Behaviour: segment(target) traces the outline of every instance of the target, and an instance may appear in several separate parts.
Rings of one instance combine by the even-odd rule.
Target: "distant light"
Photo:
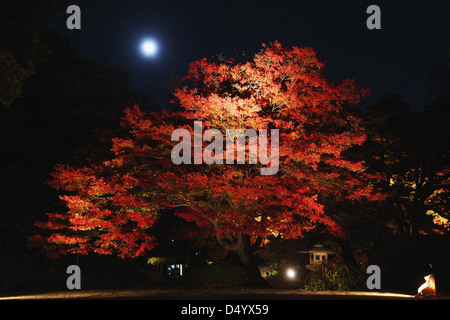
[[[153,57],[157,54],[158,50],[158,45],[156,41],[152,39],[146,39],[141,42],[141,44],[140,49],[142,54],[147,57]]]
[[[296,275],[296,274],[295,270],[290,268],[290,269],[287,270],[286,274],[289,279],[294,279]]]

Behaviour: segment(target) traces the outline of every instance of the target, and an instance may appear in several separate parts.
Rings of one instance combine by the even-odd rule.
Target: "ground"
[[[0,297],[0,300],[25,300],[68,299],[72,300],[87,299],[123,299],[127,300],[131,299],[146,300],[169,300],[173,299],[178,300],[306,300],[310,299],[315,300],[327,299],[334,300],[343,300],[352,299],[371,300],[414,299],[414,295],[397,293],[381,292],[364,292],[352,291],[348,292],[324,291],[284,290],[260,288],[247,288],[239,287],[237,288],[210,288],[188,289],[171,288],[120,290],[80,290],[47,292],[37,293],[13,293]]]

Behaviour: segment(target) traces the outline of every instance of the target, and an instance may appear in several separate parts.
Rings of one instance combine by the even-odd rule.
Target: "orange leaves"
[[[112,228],[113,226],[112,222],[98,217],[93,218],[89,218],[89,216],[93,216],[91,211],[91,214],[88,216],[76,216],[70,219],[69,218],[70,224],[70,229],[77,231],[86,231],[93,230],[98,228],[101,229],[105,229]]]
[[[365,89],[356,88],[354,80],[344,80],[338,83],[329,83],[323,74],[324,65],[312,48],[284,47],[276,42],[264,48],[250,60],[243,62],[229,60],[216,63],[203,59],[191,63],[183,86],[176,89],[174,94],[183,111],[178,112],[145,113],[137,105],[127,108],[121,124],[124,130],[122,135],[111,140],[112,157],[99,164],[78,168],[58,165],[53,174],[52,186],[68,193],[60,198],[66,202],[68,212],[64,214],[49,214],[49,221],[38,226],[55,233],[46,238],[47,245],[66,244],[73,250],[90,251],[105,254],[115,253],[123,257],[132,257],[143,254],[155,245],[154,240],[149,234],[161,208],[173,207],[186,221],[194,221],[201,227],[222,235],[244,233],[253,237],[279,235],[287,238],[297,237],[319,225],[324,225],[333,235],[344,236],[341,229],[326,213],[320,201],[320,195],[340,197],[345,193],[350,199],[365,198],[376,201],[382,198],[375,191],[361,185],[370,178],[361,174],[364,170],[364,163],[343,158],[344,151],[353,146],[362,144],[366,138],[358,119],[345,108],[348,103],[356,103],[369,92]],[[229,129],[279,129],[279,170],[276,175],[260,176],[260,163],[226,164],[174,164],[171,160],[171,151],[174,145],[170,138],[175,129],[184,128],[191,134],[194,120],[203,122],[205,128],[216,128],[223,132]]]
[[[48,242],[56,244],[74,244],[85,243],[89,240],[85,237],[77,236],[69,236],[57,233],[53,233],[48,239]]]
[[[121,125],[127,127],[132,127],[139,123],[144,119],[145,119],[145,113],[140,109],[138,105],[134,105],[134,106],[126,108],[124,112],[125,114],[123,118],[122,119]]]
[[[91,251],[103,254],[117,253],[120,257],[132,257],[143,254],[154,246],[154,239],[144,231],[153,226],[156,216],[154,208],[141,196],[132,191],[143,182],[130,173],[116,170],[122,168],[123,162],[119,164],[114,160],[106,161],[101,165],[94,165],[90,168],[76,169],[66,166],[58,166],[53,174],[53,185],[72,194],[59,196],[61,200],[65,201],[68,211],[64,214],[48,213],[48,221],[44,223],[36,223],[37,226],[50,232],[47,236],[44,231],[41,236],[30,238],[30,243],[47,248],[49,256],[56,257],[61,254],[72,253],[80,253],[85,254]],[[114,143],[128,141],[124,139],[113,139]],[[133,121],[137,121],[137,117],[133,117]]]
[[[60,199],[64,200],[67,202],[67,206],[72,214],[82,214],[89,210],[90,207],[92,207],[92,203],[84,199],[79,196],[60,196]]]
[[[366,199],[370,201],[380,201],[384,200],[389,196],[385,193],[377,190],[374,190],[373,186],[369,185],[370,186],[362,186],[346,197],[351,200],[356,200],[360,199],[364,197]]]
[[[251,174],[239,175],[242,170],[227,167],[217,177],[213,170],[207,170],[201,178],[190,176],[190,183],[178,179],[177,186],[186,183],[191,193],[177,192],[195,197],[203,194],[208,204],[195,202],[190,196],[191,205],[197,208],[200,217],[207,213],[202,208],[216,207],[222,220],[222,227],[229,231],[245,225],[249,232],[257,232],[252,226],[255,221],[253,212],[266,212],[271,219],[259,219],[258,230],[282,230],[286,232],[285,225],[297,222],[299,227],[291,227],[290,236],[301,234],[302,222],[307,230],[317,223],[328,225],[330,229],[339,234],[339,227],[325,215],[322,207],[314,197],[321,192],[331,190],[335,184],[345,184],[346,175],[340,175],[342,171],[357,172],[364,170],[363,162],[351,161],[342,157],[342,152],[354,145],[361,145],[366,137],[358,125],[359,120],[348,114],[342,107],[349,103],[356,103],[364,96],[368,94],[368,90],[356,88],[354,80],[344,80],[336,84],[327,81],[323,73],[324,63],[317,59],[315,51],[311,48],[285,47],[276,42],[269,46],[263,45],[263,50],[250,61],[243,63],[231,62],[216,64],[205,59],[192,63],[187,79],[194,80],[195,88],[183,87],[174,92],[183,107],[188,111],[187,118],[210,121],[212,127],[225,128],[229,126],[240,128],[252,128],[270,126],[280,129],[280,159],[283,164],[281,176],[272,177],[256,177]],[[294,215],[305,217],[300,222],[294,219]],[[228,171],[234,174],[230,180],[225,175]],[[270,220],[270,228],[260,227]],[[359,188],[356,184],[346,188]],[[297,185],[309,186],[302,188]]]
[[[81,189],[93,177],[90,170],[87,168],[76,169],[66,165],[58,164],[55,168],[54,172],[51,175],[53,179],[48,182],[51,186],[57,189],[63,189],[69,191],[75,191]]]
[[[134,148],[134,144],[132,140],[128,139],[114,138],[112,140],[113,146],[111,150],[117,155],[118,155],[125,149],[132,149]]]

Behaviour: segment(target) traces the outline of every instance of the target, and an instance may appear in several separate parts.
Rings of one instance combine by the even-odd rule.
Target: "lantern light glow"
[[[296,273],[294,269],[291,268],[287,270],[286,274],[289,279],[294,279],[296,275]]]

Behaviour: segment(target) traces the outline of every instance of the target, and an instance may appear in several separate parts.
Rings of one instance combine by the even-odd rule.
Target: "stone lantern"
[[[329,255],[335,255],[340,253],[329,248],[326,248],[324,245],[320,244],[315,244],[312,249],[311,249],[307,251],[296,251],[299,253],[309,253],[310,261],[310,263],[305,266],[308,269],[312,271],[319,271],[322,265],[327,264],[329,259]]]

